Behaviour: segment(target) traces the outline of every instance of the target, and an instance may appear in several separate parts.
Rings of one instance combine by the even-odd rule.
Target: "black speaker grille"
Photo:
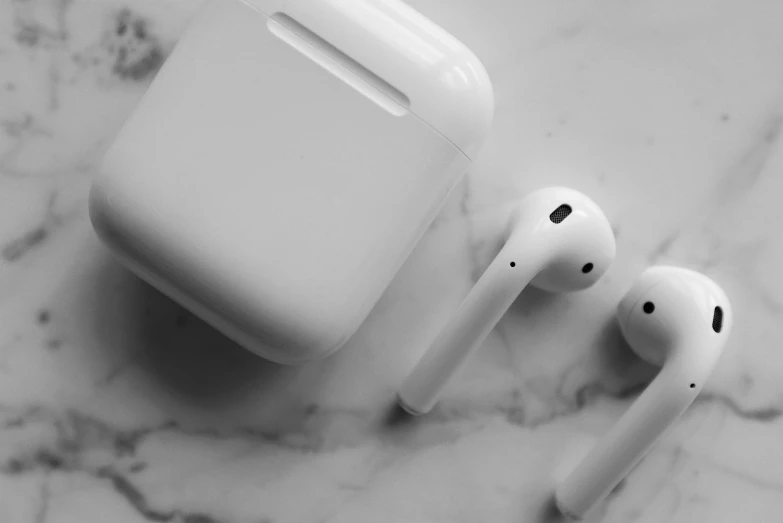
[[[552,212],[549,216],[550,219],[553,223],[558,224],[562,222],[567,217],[572,213],[572,208],[566,204],[562,204]]]
[[[712,323],[712,328],[716,333],[720,333],[722,328],[723,318],[723,313],[722,309],[717,305],[714,309],[714,313]]]

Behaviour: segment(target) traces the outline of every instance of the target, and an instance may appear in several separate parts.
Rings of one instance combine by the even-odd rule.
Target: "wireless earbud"
[[[574,519],[581,519],[599,501],[606,496],[641,459],[661,435],[687,408],[694,400],[712,371],[724,347],[732,326],[731,307],[725,294],[715,282],[700,273],[678,267],[658,266],[646,270],[620,302],[617,314],[620,327],[628,343],[642,359],[663,367],[657,376],[607,435],[556,490],[556,503],[562,513]]]
[[[441,390],[469,356],[486,337],[525,287],[530,283],[542,289],[555,292],[578,291],[591,286],[605,273],[615,256],[615,241],[611,226],[600,208],[586,196],[571,189],[556,187],[539,190],[529,195],[520,203],[512,218],[510,232],[505,245],[467,296],[454,316],[440,333],[404,383],[399,393],[399,402],[404,409],[415,415],[426,413],[434,406]]]

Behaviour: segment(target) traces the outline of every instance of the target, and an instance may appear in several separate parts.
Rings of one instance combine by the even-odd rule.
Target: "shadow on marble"
[[[546,291],[528,284],[523,290],[517,298],[512,304],[506,314],[514,316],[521,316],[527,318],[534,315],[538,317],[546,318],[550,316],[551,312],[556,312],[557,308],[569,299],[569,295],[564,293],[557,293]]]
[[[106,357],[113,361],[128,362],[148,380],[187,402],[216,408],[239,399],[262,383],[269,387],[277,387],[292,374],[293,368],[276,364],[254,355],[130,272],[108,255],[93,272],[95,293],[91,322],[98,346]],[[122,372],[124,368],[117,368],[115,372]]]
[[[571,520],[560,513],[556,506],[554,495],[548,497],[542,506],[535,520],[538,523],[565,523],[571,521]]]
[[[141,342],[139,360],[140,367],[180,395],[197,402],[219,403],[229,401],[255,383],[262,381],[274,381],[285,373],[286,368],[254,355],[154,288],[139,280],[138,284],[143,287],[141,300],[135,304],[141,312],[138,327]]]

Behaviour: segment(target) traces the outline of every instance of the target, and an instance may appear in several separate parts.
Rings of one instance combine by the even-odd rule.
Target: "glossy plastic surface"
[[[252,5],[234,0],[210,1],[187,31],[107,153],[90,198],[91,219],[100,237],[135,272],[259,355],[280,363],[296,363],[327,355],[341,346],[359,327],[471,161],[462,149],[473,151],[485,136],[491,116],[491,88],[485,74],[450,86],[447,71],[478,70],[477,62],[458,42],[400,2],[257,2]],[[424,68],[425,49],[436,49],[445,56]]]
[[[618,318],[622,331],[632,348],[650,362],[663,365],[662,370],[611,430],[557,489],[556,502],[561,511],[575,519],[581,519],[622,480],[697,397],[718,361],[732,328],[732,312],[728,298],[720,287],[704,275],[683,268],[660,266],[651,268],[644,272],[622,300],[618,308]],[[713,330],[712,322],[715,307],[722,307],[724,320],[720,333]],[[644,303],[653,303],[652,313],[644,311]]]
[[[564,187],[551,187],[531,193],[520,203],[512,220],[512,231],[506,244],[474,286],[457,311],[422,357],[399,391],[399,404],[413,415],[424,414],[434,407],[443,388],[492,330],[525,287],[530,283],[550,291],[566,292],[582,290],[591,286],[606,272],[615,256],[615,241],[610,224],[601,210],[594,202],[579,192]],[[553,223],[549,217],[552,211],[565,204],[572,208],[571,214],[561,223]],[[589,262],[594,268],[586,273],[581,269]]]
[[[481,62],[467,47],[440,27],[400,0],[248,0],[248,4],[275,18],[281,15],[289,17],[328,42],[404,95],[409,102],[410,111],[445,137],[470,158],[474,158],[489,131],[494,109],[494,98],[491,82]]]

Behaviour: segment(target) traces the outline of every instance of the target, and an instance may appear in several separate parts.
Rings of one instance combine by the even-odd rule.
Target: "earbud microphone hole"
[[[644,303],[643,307],[643,311],[648,314],[651,314],[655,309],[655,307],[653,303],[648,301],[649,302]]]
[[[690,388],[695,388],[695,383],[691,383],[690,386]]]
[[[592,271],[594,267],[593,263],[586,263],[582,268],[582,272],[586,274]]]
[[[515,262],[511,261],[513,262],[510,262],[510,266],[513,267],[515,267],[516,263],[515,265]]]

